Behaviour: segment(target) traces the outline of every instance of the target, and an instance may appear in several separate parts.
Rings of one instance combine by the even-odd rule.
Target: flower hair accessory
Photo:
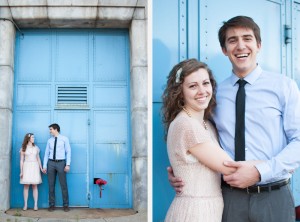
[[[31,133],[29,133],[28,135],[29,139],[31,137]]]
[[[181,68],[177,70],[176,74],[176,78],[175,82],[178,83],[180,83],[180,79],[182,71],[182,68]]]

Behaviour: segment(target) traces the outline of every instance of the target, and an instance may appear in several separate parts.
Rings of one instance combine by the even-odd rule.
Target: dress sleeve
[[[187,150],[195,146],[195,145],[209,141],[209,138],[207,133],[205,129],[201,125],[200,123],[193,119],[182,118],[178,123],[177,129],[178,133],[178,138],[181,138],[181,144],[182,142],[184,148]]]

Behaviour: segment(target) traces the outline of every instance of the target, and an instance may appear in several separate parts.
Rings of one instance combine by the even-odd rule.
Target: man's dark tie
[[[57,141],[57,137],[55,137],[54,146],[53,160],[56,160],[56,147]]]
[[[245,89],[244,87],[247,82],[245,80],[241,79],[237,81],[239,84],[239,88],[237,92],[236,99],[236,115],[235,136],[235,160],[237,161],[241,161],[245,160]]]

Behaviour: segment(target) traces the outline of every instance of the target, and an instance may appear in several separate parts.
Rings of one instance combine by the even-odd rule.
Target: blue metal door
[[[154,0],[153,3],[153,178],[155,178],[155,183],[153,183],[153,221],[163,221],[168,208],[175,194],[168,182],[166,168],[169,164],[167,155],[160,113],[161,103],[161,96],[166,82],[166,78],[172,67],[180,61],[189,58],[196,58],[208,64],[211,68],[218,82],[220,82],[230,75],[231,65],[228,59],[222,53],[218,39],[217,33],[223,22],[234,16],[241,15],[250,16],[257,22],[261,29],[262,41],[262,49],[259,55],[259,62],[262,67],[268,70],[290,74],[287,68],[287,46],[284,42],[284,29],[287,17],[286,5],[285,1],[277,0],[256,0],[250,1],[232,0],[222,1],[218,0],[204,1],[195,0],[191,1],[186,0],[176,1],[169,0],[165,1]],[[269,11],[266,17],[266,11]]]
[[[104,33],[95,33],[94,38],[95,43],[94,50],[93,82],[94,82],[92,91],[93,97],[93,109],[91,115],[93,122],[93,134],[91,135],[93,143],[93,152],[90,156],[90,168],[93,172],[93,178],[104,178],[108,183],[104,188],[102,198],[99,198],[99,186],[90,184],[91,196],[92,200],[91,207],[114,208],[128,208],[132,207],[131,165],[130,123],[129,92],[129,65],[128,32],[122,32],[114,33],[109,31]]]
[[[56,30],[25,30],[23,35],[17,35],[16,44],[13,131],[11,207],[21,207],[23,203],[22,193],[24,187],[19,184],[20,163],[19,152],[24,135],[28,132],[35,133],[36,143],[41,150],[40,158],[43,160],[46,143],[49,137],[48,125],[55,122],[61,126],[61,134],[69,138],[72,150],[71,170],[67,175],[70,206],[76,206],[96,208],[132,208],[131,179],[131,162],[129,88],[129,53],[128,30],[72,30],[58,29]],[[48,207],[48,185],[47,176],[42,175],[43,182],[39,187],[39,207]],[[101,200],[99,196],[99,186],[93,183],[95,178],[101,178],[107,181]],[[62,203],[61,189],[57,178],[56,187],[56,205],[61,207]],[[33,204],[32,196],[30,190],[29,205]]]

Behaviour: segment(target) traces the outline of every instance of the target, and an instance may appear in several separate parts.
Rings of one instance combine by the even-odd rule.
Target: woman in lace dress
[[[176,195],[167,213],[165,222],[220,222],[222,218],[223,204],[223,200],[221,192],[221,173],[225,175],[232,173],[237,169],[224,166],[223,161],[233,161],[219,146],[215,128],[210,122],[212,111],[216,104],[215,96],[216,82],[211,71],[205,63],[200,62],[195,59],[190,59],[181,62],[174,67],[169,74],[166,88],[163,95],[163,118],[167,135],[167,146],[169,159],[174,173],[176,177],[180,177],[186,182],[181,193]]]
[[[34,210],[38,210],[38,205],[37,207],[38,199],[38,190],[37,185],[41,183],[42,183],[40,171],[42,168],[41,162],[39,154],[40,153],[40,149],[34,144],[34,134],[30,133],[27,133],[24,138],[20,152],[20,184],[24,184],[24,189],[23,193],[24,197],[24,205],[23,210],[27,210],[27,206],[28,194],[29,186],[32,185],[33,194],[34,202]]]

